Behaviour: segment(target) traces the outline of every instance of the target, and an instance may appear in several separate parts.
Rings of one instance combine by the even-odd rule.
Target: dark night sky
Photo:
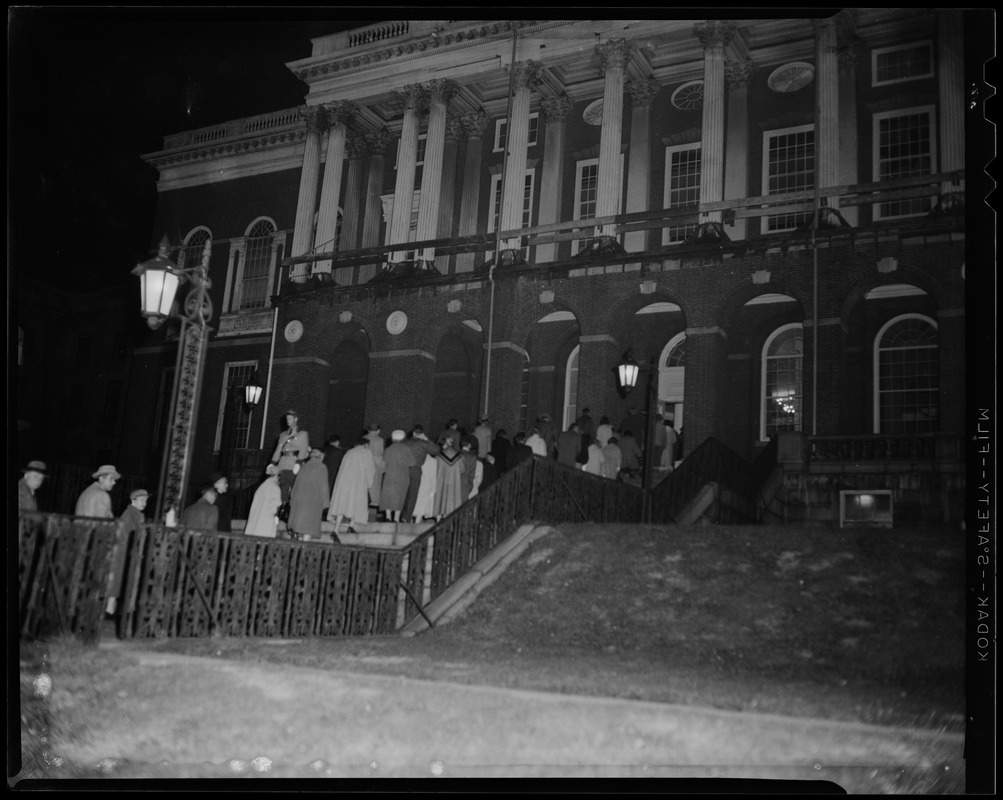
[[[161,149],[163,135],[301,104],[307,89],[286,67],[284,63],[311,55],[310,37],[367,24],[353,8],[162,8],[144,9],[24,7],[8,9],[8,246],[12,277],[26,275],[73,290],[97,288],[129,279],[129,270],[149,253],[155,234],[152,229],[156,198],[156,171],[141,160],[140,155]],[[379,9],[384,18],[393,18],[394,10]]]

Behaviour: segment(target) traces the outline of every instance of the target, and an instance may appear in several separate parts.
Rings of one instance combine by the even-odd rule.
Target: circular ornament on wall
[[[408,322],[407,315],[402,310],[398,310],[391,313],[388,317],[386,323],[386,327],[389,333],[393,335],[398,335],[406,329]]]
[[[813,65],[807,62],[791,62],[774,70],[768,78],[768,85],[774,91],[780,93],[789,93],[797,91],[811,84],[814,79],[815,71]]]
[[[671,102],[673,106],[680,110],[688,111],[702,109],[703,104],[704,84],[702,80],[695,80],[683,84],[676,89],[671,96]]]
[[[588,124],[594,126],[600,126],[602,121],[603,103],[603,99],[598,99],[586,107],[583,112],[583,120]]]
[[[293,343],[299,340],[303,334],[303,324],[298,320],[292,320],[285,326],[284,333],[285,338],[288,342]]]

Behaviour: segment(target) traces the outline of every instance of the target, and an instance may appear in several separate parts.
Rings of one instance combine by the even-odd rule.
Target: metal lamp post
[[[656,362],[653,356],[649,361],[646,412],[645,435],[642,472],[642,486],[644,493],[643,519],[646,523],[650,518],[651,466],[654,443],[654,427],[657,402]],[[617,369],[619,383],[621,388],[628,392],[636,386],[640,368],[629,348]]]
[[[208,275],[208,266],[211,254],[211,241],[206,242],[199,265],[184,269],[169,258],[169,242],[166,235],[160,243],[158,255],[137,265],[131,272],[140,279],[141,311],[151,329],[157,330],[172,316],[180,321],[179,343],[166,438],[156,501],[155,519],[161,522],[169,509],[179,513],[187,484],[194,439],[194,425],[198,404],[212,309],[208,291],[211,285]],[[190,281],[193,287],[177,311],[173,310],[177,291],[185,281]]]

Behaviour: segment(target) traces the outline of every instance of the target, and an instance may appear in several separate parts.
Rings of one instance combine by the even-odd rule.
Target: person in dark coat
[[[39,461],[30,461],[22,470],[23,476],[18,482],[18,510],[38,511],[38,506],[35,494],[42,484],[48,473],[46,463]]]
[[[132,490],[129,496],[130,503],[120,516],[120,527],[116,534],[116,542],[112,559],[112,565],[108,576],[106,614],[115,615],[118,610],[122,592],[126,562],[126,556],[131,538],[146,522],[145,510],[149,497],[148,491],[144,489]]]
[[[199,500],[185,508],[180,521],[182,527],[215,531],[218,520],[218,511],[214,504],[218,494],[212,483],[202,487],[202,495]]]
[[[492,442],[491,452],[494,454],[496,465],[499,473],[504,472],[507,468],[507,458],[511,443],[507,436],[506,429],[499,429],[496,434]]]
[[[333,433],[328,438],[323,458],[323,463],[327,470],[329,487],[328,490],[328,498],[330,498],[338,470],[344,457],[345,451],[341,446],[341,438],[339,433]]]
[[[232,495],[228,494],[229,481],[227,476],[220,472],[212,472],[205,482],[206,485],[211,485],[216,489],[217,495],[214,505],[217,510],[217,520],[216,531],[228,533],[232,531],[232,512],[233,504]]]
[[[520,431],[514,437],[513,442],[507,453],[506,464],[506,469],[510,470],[526,459],[532,458],[533,452],[531,448],[525,444],[525,433]]]
[[[579,457],[582,453],[583,447],[583,438],[579,427],[577,423],[573,423],[569,429],[561,433],[557,445],[558,455],[557,459],[559,463],[569,466],[579,468],[582,462]]]
[[[482,480],[479,491],[483,491],[497,479],[499,475],[499,471],[496,464],[496,460],[493,452],[489,452],[481,459],[482,467]]]
[[[409,484],[401,519],[408,521],[413,520],[414,512],[422,476],[422,470],[426,456],[436,457],[440,451],[439,446],[429,440],[421,424],[415,424],[412,429],[410,436],[405,440],[405,444],[415,453],[415,465],[409,469]]]

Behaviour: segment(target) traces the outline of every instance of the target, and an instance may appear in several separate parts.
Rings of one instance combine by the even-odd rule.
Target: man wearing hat
[[[211,485],[215,488],[217,495],[214,505],[217,510],[217,522],[216,531],[231,533],[232,525],[232,496],[227,494],[229,485],[227,476],[218,471],[210,474],[203,485]]]
[[[218,510],[214,504],[218,496],[218,492],[213,484],[204,484],[201,489],[201,497],[194,503],[185,508],[180,521],[182,527],[215,531],[218,523]]]
[[[103,465],[92,475],[97,481],[85,489],[78,498],[74,513],[77,516],[104,518],[113,518],[111,499],[109,493],[121,476],[113,465]]]
[[[29,462],[22,470],[23,476],[18,482],[18,510],[37,511],[38,507],[35,494],[42,484],[47,474],[47,468],[44,462],[34,460]]]
[[[270,462],[278,467],[279,484],[282,492],[282,503],[288,502],[292,486],[300,465],[309,458],[310,450],[309,437],[307,431],[298,429],[298,413],[290,408],[285,415],[285,422],[288,428],[280,434],[276,448]]]
[[[120,516],[120,526],[117,534],[111,569],[109,573],[106,612],[112,615],[116,614],[123,584],[126,556],[130,537],[146,523],[145,510],[150,495],[146,489],[135,489],[129,495],[130,503]]]

